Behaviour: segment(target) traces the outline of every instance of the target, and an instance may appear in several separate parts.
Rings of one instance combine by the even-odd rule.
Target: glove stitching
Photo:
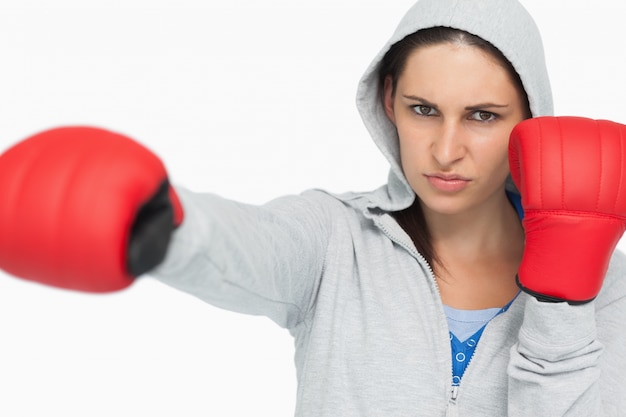
[[[596,131],[599,149],[599,156],[600,160],[599,163],[600,169],[599,182],[599,186],[597,192],[596,201],[596,205],[595,209],[598,210],[600,205],[600,196],[602,188],[603,178],[603,145],[602,137],[600,134],[600,127],[597,119],[594,124],[596,125]]]
[[[561,177],[561,181],[564,185],[563,179],[564,181],[564,161],[565,161],[563,145],[563,131],[560,119],[556,118],[557,125],[558,125],[559,132],[558,139],[559,137],[560,146],[559,148],[561,153],[560,158]],[[564,208],[565,204],[565,185],[561,189],[561,207]]]
[[[538,144],[536,148],[539,154],[539,161],[542,161],[542,146],[540,146],[543,141],[543,135],[542,128],[540,123],[535,123],[539,131],[537,137]],[[539,196],[542,207],[544,205],[543,198],[543,192],[542,181],[538,181],[539,187]],[[540,162],[538,167],[539,173],[539,178],[543,178],[542,167],[543,166]]]
[[[620,160],[619,161],[621,169],[620,170],[620,175],[618,189],[615,198],[614,202],[613,211],[617,211],[618,202],[620,201],[620,196],[622,189],[623,185],[624,165],[624,155],[623,140],[624,142],[623,133],[623,129],[618,129],[619,133],[619,141],[620,151],[619,156]]]
[[[547,214],[559,216],[568,215],[576,217],[603,218],[609,220],[617,220],[621,222],[626,221],[626,216],[616,214],[612,214],[600,212],[584,211],[569,210],[557,209],[524,209],[527,216],[534,214]]]

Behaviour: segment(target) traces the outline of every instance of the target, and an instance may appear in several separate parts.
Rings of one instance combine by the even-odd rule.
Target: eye
[[[470,118],[477,121],[482,122],[489,122],[494,120],[498,117],[494,113],[485,111],[475,111],[475,112],[471,114]]]
[[[413,109],[418,115],[425,116],[433,116],[437,115],[437,110],[433,107],[425,105],[415,105],[414,107],[413,105]]]

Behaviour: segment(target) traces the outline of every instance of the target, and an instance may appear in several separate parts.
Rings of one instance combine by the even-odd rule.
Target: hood
[[[539,31],[532,17],[517,0],[419,0],[404,16],[392,36],[370,65],[359,82],[357,93],[357,107],[366,127],[376,144],[391,165],[387,186],[377,192],[372,205],[387,211],[401,210],[411,205],[415,196],[401,169],[397,131],[386,115],[382,103],[378,77],[378,68],[383,57],[393,44],[418,30],[438,26],[445,26],[466,31],[482,38],[497,47],[511,63],[519,75],[527,95],[533,117],[553,114],[553,107],[551,89],[545,61],[543,45]]]

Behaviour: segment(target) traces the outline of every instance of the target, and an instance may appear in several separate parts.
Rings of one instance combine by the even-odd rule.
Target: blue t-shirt
[[[444,306],[445,311],[449,328],[452,353],[452,381],[453,385],[458,385],[468,365],[472,358],[481,336],[488,322],[498,315],[505,312],[509,308],[513,301],[501,308],[491,308],[479,310],[461,310],[452,308],[448,306]]]

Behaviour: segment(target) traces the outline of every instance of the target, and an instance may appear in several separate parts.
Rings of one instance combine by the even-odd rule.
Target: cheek
[[[427,153],[423,140],[419,140],[415,135],[409,136],[407,132],[403,132],[399,129],[398,133],[400,138],[399,143],[400,159],[403,170],[407,174],[417,169],[421,165],[421,161]]]
[[[486,170],[490,170],[499,178],[508,175],[509,170],[508,155],[508,133],[507,135],[501,136],[495,140],[484,143],[476,149],[475,157],[476,165]]]
[[[411,140],[400,140],[400,158],[401,168],[405,178],[410,186],[416,194],[423,194],[425,185],[423,174],[428,168],[428,164],[429,154],[425,140],[419,140],[415,137],[412,137]]]

